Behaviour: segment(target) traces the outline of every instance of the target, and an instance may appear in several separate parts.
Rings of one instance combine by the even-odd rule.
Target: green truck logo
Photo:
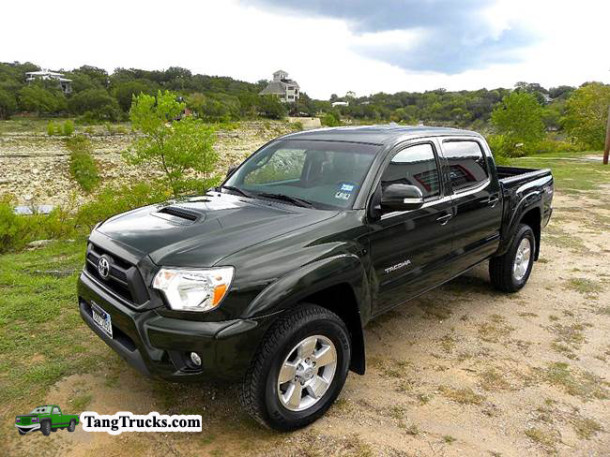
[[[15,425],[20,435],[24,435],[39,430],[47,437],[52,431],[55,432],[59,429],[66,429],[70,432],[74,432],[76,426],[79,422],[79,415],[73,415],[63,414],[59,406],[55,405],[46,405],[37,407],[28,414],[22,415],[16,417]]]

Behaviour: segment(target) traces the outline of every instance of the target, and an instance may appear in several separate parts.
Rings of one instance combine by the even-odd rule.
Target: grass
[[[533,441],[549,449],[554,449],[555,445],[559,442],[559,438],[555,433],[548,431],[536,427],[532,427],[524,431],[525,435]]]
[[[589,439],[598,432],[603,431],[603,427],[598,422],[594,420],[589,418],[578,417],[572,420],[572,424],[579,438],[584,439]]]
[[[103,345],[92,344],[97,337],[83,324],[78,312],[76,293],[76,279],[84,261],[85,240],[75,242],[55,242],[42,249],[0,256],[0,352],[2,356],[0,363],[0,403],[13,405],[19,413],[19,407],[41,402],[51,386],[67,375],[88,372],[102,365],[108,352]],[[52,274],[57,270],[65,271],[62,275]]]
[[[572,152],[541,154],[534,156],[515,159],[511,159],[511,165],[530,168],[551,168],[554,178],[555,188],[563,192],[568,191],[590,191],[599,189],[600,185],[607,184],[610,180],[610,167],[604,166],[601,162],[597,162],[581,160],[569,160],[572,158],[581,158],[587,155],[596,155],[601,156],[600,152],[585,151],[578,153]]]
[[[456,402],[460,404],[469,404],[480,405],[486,398],[485,396],[477,394],[470,388],[453,388],[445,386],[441,386],[439,390],[443,395],[451,400]]]
[[[73,410],[79,412],[84,411],[88,407],[94,397],[90,394],[82,394],[72,398],[70,402]]]
[[[514,328],[506,324],[505,319],[499,315],[495,314],[490,317],[490,322],[481,323],[478,327],[478,335],[480,339],[486,342],[492,342],[496,343],[507,337],[514,329]]]
[[[480,385],[484,390],[488,391],[492,391],[507,390],[511,388],[510,384],[506,380],[503,374],[498,370],[494,368],[489,368],[479,374]]]
[[[607,399],[609,395],[608,388],[608,383],[590,372],[573,370],[567,363],[559,362],[555,362],[548,365],[543,372],[543,378],[550,384],[560,388],[570,395],[580,397],[584,399]]]
[[[585,278],[570,278],[565,286],[566,290],[567,289],[573,290],[581,294],[589,296],[598,294],[603,291],[603,288],[599,282],[597,281]]]

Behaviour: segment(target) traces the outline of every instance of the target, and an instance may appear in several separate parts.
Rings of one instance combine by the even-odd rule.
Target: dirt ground
[[[74,398],[87,398],[81,409],[106,414],[129,410],[134,413],[203,414],[203,433],[124,433],[118,436],[84,432],[79,426],[74,434],[62,430],[46,438],[38,433],[23,438],[12,432],[4,441],[8,455],[116,456],[127,455],[168,456],[526,456],[610,456],[610,242],[610,205],[584,195],[557,195],[554,217],[544,235],[541,257],[526,288],[517,294],[505,295],[492,291],[485,266],[480,267],[442,287],[392,311],[371,323],[366,330],[368,370],[365,376],[349,374],[345,389],[326,417],[306,429],[291,434],[278,434],[265,430],[248,418],[239,407],[237,386],[168,384],[143,378],[107,350],[110,363],[103,371],[65,378],[48,393],[47,402],[63,405],[67,411]]]

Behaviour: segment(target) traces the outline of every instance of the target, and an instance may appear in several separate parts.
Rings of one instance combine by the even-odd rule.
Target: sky
[[[536,82],[548,87],[566,84],[575,86],[594,80],[610,83],[610,3],[606,0],[202,0],[161,1],[157,0],[107,0],[103,2],[30,0],[4,3],[0,7],[4,19],[0,31],[0,62],[29,61],[53,70],[75,68],[85,64],[101,67],[111,72],[116,67],[157,69],[180,66],[202,74],[227,76],[251,82],[271,78],[274,71],[284,69],[312,98],[325,99],[334,93],[340,96],[351,90],[360,96],[378,92],[421,91],[443,88],[449,90],[512,87],[519,81]]]

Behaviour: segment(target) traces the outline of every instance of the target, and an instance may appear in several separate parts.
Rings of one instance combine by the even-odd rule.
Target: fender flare
[[[342,254],[317,260],[306,265],[279,278],[262,291],[250,304],[241,317],[250,318],[267,315],[277,315],[292,308],[317,293],[333,287],[346,284],[351,287],[355,301],[355,309],[330,309],[342,317],[349,329],[352,340],[352,359],[349,367],[358,374],[364,374],[365,368],[365,350],[363,324],[370,319],[371,311],[371,298],[366,271],[359,258],[353,254]],[[346,315],[350,315],[350,319],[345,319]]]

